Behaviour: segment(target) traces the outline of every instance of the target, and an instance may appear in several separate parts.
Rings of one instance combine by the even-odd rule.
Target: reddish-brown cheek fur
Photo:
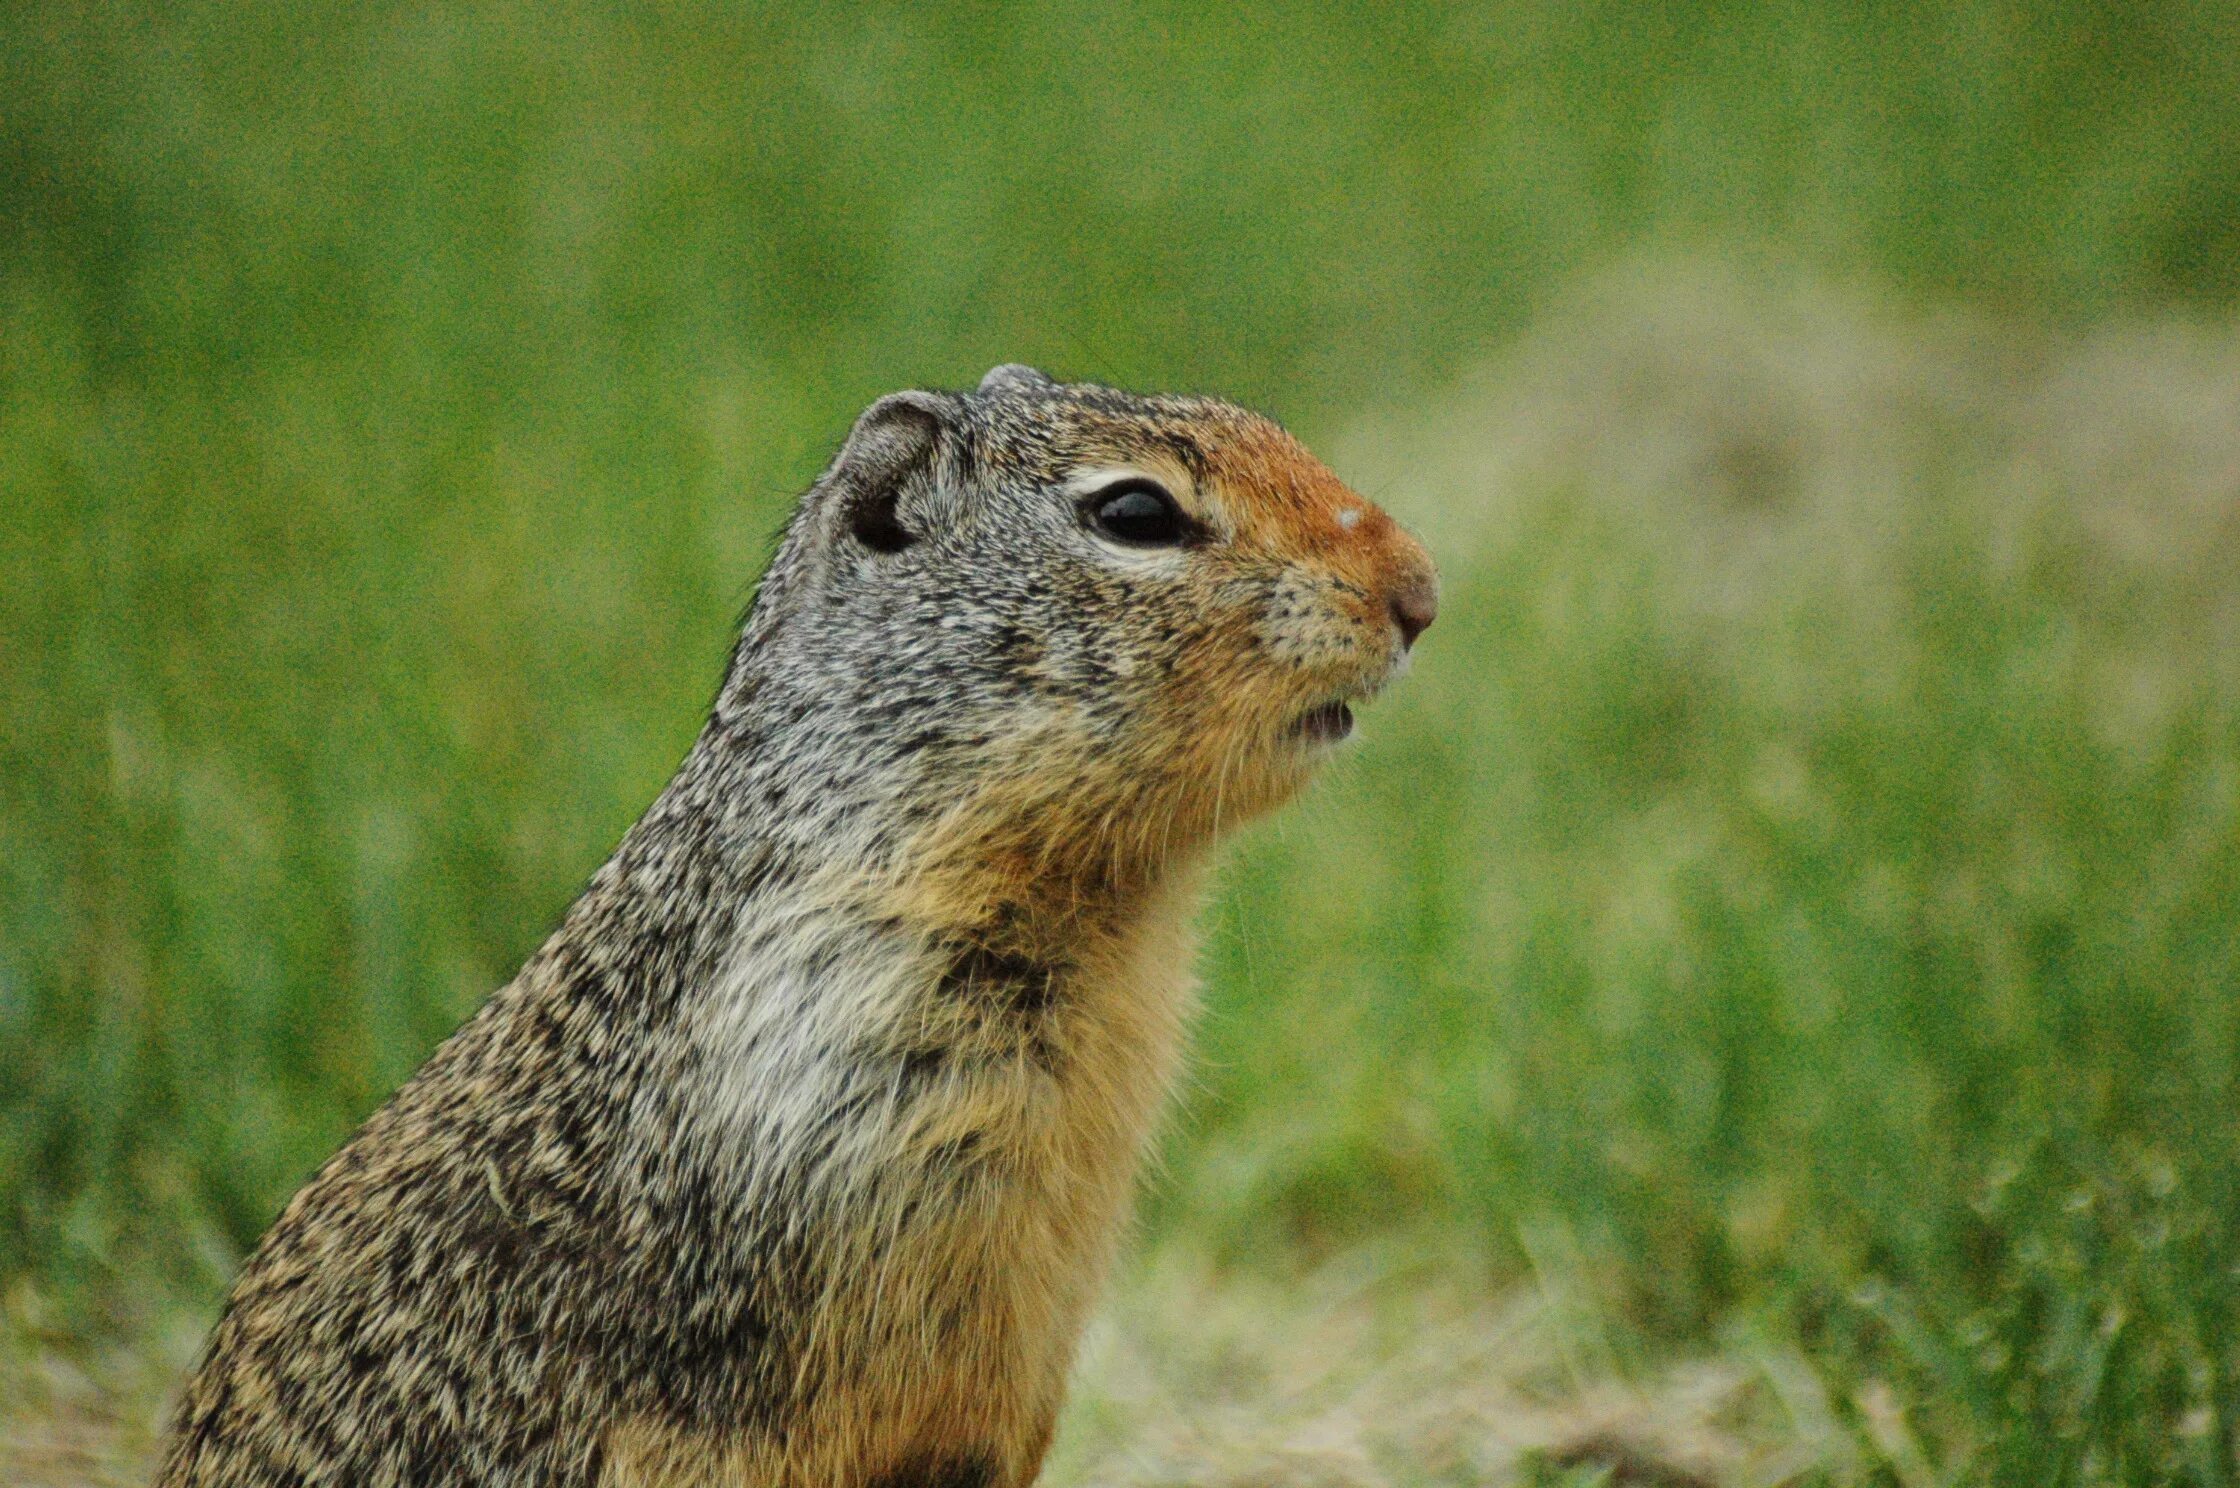
[[[1165,714],[1117,750],[1084,749],[1075,741],[1052,739],[1046,769],[1031,768],[966,798],[913,848],[916,921],[936,926],[977,927],[1016,909],[1028,912],[1021,931],[1039,927],[1056,939],[1074,933],[1073,921],[1130,898],[1221,833],[1280,805],[1306,781],[1310,757],[1281,738],[1278,720],[1288,720],[1291,696],[1259,679],[1236,674],[1226,687],[1209,681],[1167,696]]]
[[[1351,490],[1285,431],[1272,425],[1257,424],[1238,429],[1212,456],[1210,472],[1234,524],[1238,548],[1319,569],[1357,589],[1358,621],[1373,626],[1384,624],[1395,593],[1433,568],[1427,551],[1381,509]],[[1353,527],[1343,525],[1343,513],[1358,512]]]

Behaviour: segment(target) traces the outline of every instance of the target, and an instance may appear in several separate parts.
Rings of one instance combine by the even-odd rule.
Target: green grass
[[[909,11],[184,5],[153,14],[57,3],[0,16],[0,1293],[18,1355],[112,1360],[77,1384],[6,1384],[9,1404],[65,1418],[166,1364],[281,1198],[530,948],[683,751],[774,525],[863,400],[1017,358],[1136,385],[1220,388],[1272,408],[1428,535],[1449,576],[1444,618],[1337,778],[1246,843],[1211,910],[1204,1059],[1148,1214],[1153,1268],[1212,1267],[1213,1283],[1132,1283],[1123,1315],[1197,1317],[1216,1293],[1329,1310],[1328,1276],[1358,1264],[1410,1297],[1459,1287],[1457,1339],[1515,1294],[1564,1298],[1547,1333],[1573,1393],[1710,1356],[1782,1408],[1831,1482],[2238,1483],[2240,1193],[2240,433],[2240,24],[2227,6],[1684,6],[916,8]],[[1073,1463],[1160,1401],[1117,1364],[1091,1375]],[[1336,1481],[1471,1481],[1366,1437]],[[1426,1458],[1588,1481],[1550,1426],[1551,1456]],[[1248,1389],[1228,1422],[1307,1419]],[[1314,1386],[1381,1417],[1388,1384]],[[1269,1349],[1324,1348],[1313,1326],[1270,1323]]]
[[[1975,1482],[2231,1482],[2240,1172],[2240,656],[2231,482],[2240,466],[2240,337],[2179,326],[2049,342],[1978,322],[1956,337],[1813,293],[1652,274],[1514,349],[1509,377],[1459,410],[1371,434],[1355,446],[1366,477],[1386,458],[1415,501],[1466,502],[1492,534],[1451,551],[1448,616],[1409,688],[1369,719],[1357,773],[1245,855],[1221,913],[1206,1099],[1162,1216],[1248,1263],[1277,1231],[1311,1252],[1427,1224],[1500,1278],[1580,1272],[1637,1348],[1766,1331],[1806,1348],[1843,1399],[1893,1392],[1928,1458]]]

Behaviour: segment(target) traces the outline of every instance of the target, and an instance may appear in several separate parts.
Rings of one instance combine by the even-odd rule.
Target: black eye
[[[1149,480],[1127,480],[1094,493],[1087,506],[1091,524],[1099,533],[1124,543],[1139,546],[1170,546],[1180,544],[1194,534],[1196,526],[1164,488]]]

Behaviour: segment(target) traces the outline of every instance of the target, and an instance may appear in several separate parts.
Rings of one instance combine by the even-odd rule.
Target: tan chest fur
[[[1137,915],[1073,945],[1047,1012],[1029,1035],[1016,1018],[988,1017],[954,987],[940,988],[937,952],[807,997],[745,974],[713,999],[695,1034],[709,1075],[695,1097],[710,1138],[742,1153],[815,1152],[816,1211],[800,1216],[825,1252],[829,1277],[801,1356],[805,1408],[781,1436],[686,1435],[645,1422],[618,1422],[606,1441],[606,1483],[641,1488],[723,1484],[746,1488],[902,1488],[922,1482],[1021,1484],[1031,1481],[1050,1438],[1075,1344],[1126,1220],[1136,1174],[1178,1065],[1191,1000],[1191,882],[1159,889]],[[894,1071],[892,1097],[861,1106],[864,1068]],[[741,1163],[742,1202],[760,1204],[753,1188],[770,1165]],[[831,1103],[858,1103],[847,1123],[824,1124]]]

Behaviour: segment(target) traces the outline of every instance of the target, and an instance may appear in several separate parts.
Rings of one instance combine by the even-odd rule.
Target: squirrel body
[[[873,404],[795,514],[752,604],[708,722],[674,777],[536,953],[293,1198],[246,1263],[179,1408],[158,1488],[499,1485],[545,1488],[1012,1488],[1032,1482],[1052,1435],[1075,1343],[1125,1223],[1133,1183],[1180,1060],[1192,999],[1190,922],[1207,845],[1297,791],[1435,612],[1435,575],[1421,547],[1267,421],[1210,398],[1140,397],[1003,366],[970,394],[901,393]]]

